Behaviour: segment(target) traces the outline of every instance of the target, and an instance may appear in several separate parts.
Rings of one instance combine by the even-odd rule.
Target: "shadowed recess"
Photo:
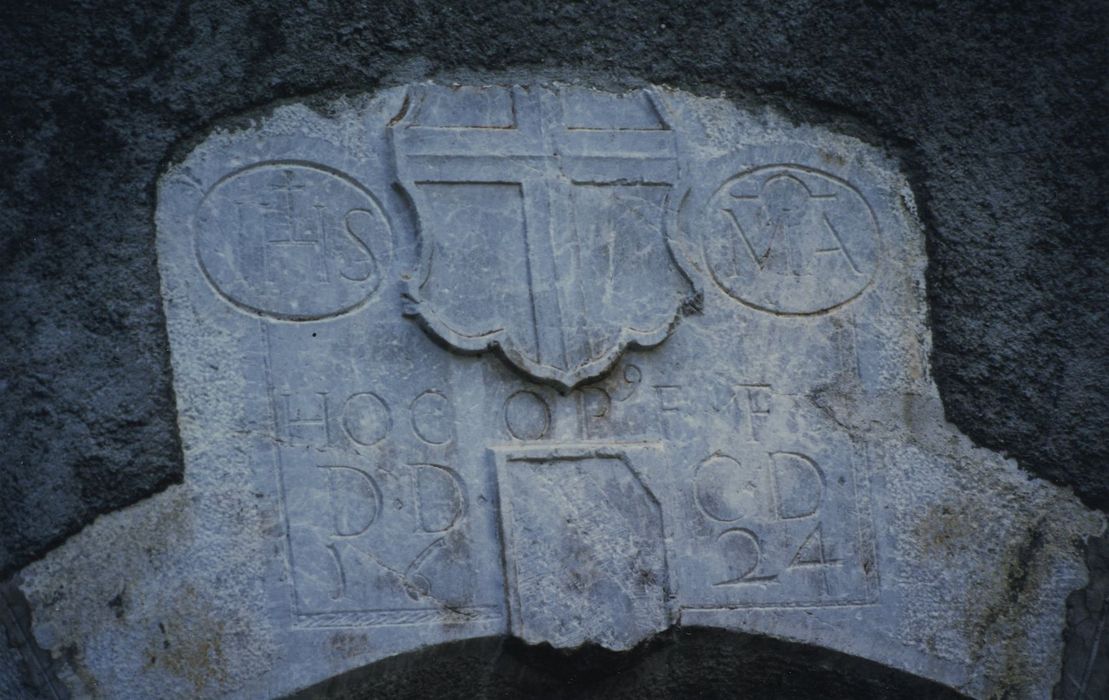
[[[444,644],[391,658],[345,673],[290,696],[288,700],[351,700],[365,698],[563,698],[648,699],[778,697],[798,700],[840,698],[881,698],[954,699],[966,697],[945,686],[859,658],[821,648],[753,635],[695,627],[670,630],[626,652],[616,653],[591,645],[564,653],[547,645],[529,646],[513,638],[494,637]]]

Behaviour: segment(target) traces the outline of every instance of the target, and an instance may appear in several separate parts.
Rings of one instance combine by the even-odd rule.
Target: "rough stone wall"
[[[967,2],[879,3],[732,2],[460,3],[234,2],[218,0],[156,5],[140,2],[6,3],[0,15],[0,309],[0,431],[5,449],[0,465],[0,575],[7,576],[101,514],[133,502],[182,477],[153,247],[154,185],[163,166],[191,140],[225,117],[289,98],[338,91],[363,91],[403,79],[528,67],[592,72],[598,85],[629,76],[753,103],[768,102],[805,121],[822,123],[895,150],[911,174],[929,239],[934,369],[949,419],[982,445],[1007,453],[1032,473],[1072,487],[1091,506],[1109,509],[1107,356],[1109,347],[1106,229],[1106,14],[1101,3],[1028,4]],[[1096,634],[1072,632],[1076,653],[1086,653],[1105,630],[1095,625]]]

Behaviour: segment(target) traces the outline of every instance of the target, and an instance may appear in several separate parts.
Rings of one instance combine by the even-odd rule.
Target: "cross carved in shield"
[[[398,180],[414,204],[418,220],[421,264],[407,290],[407,313],[418,318],[427,331],[462,353],[496,349],[510,364],[532,378],[567,390],[605,373],[628,347],[651,347],[663,341],[674,328],[681,310],[696,294],[692,284],[673,259],[666,233],[679,166],[676,141],[657,95],[646,90],[617,95],[566,87],[460,88],[426,84],[412,89],[391,128]]]

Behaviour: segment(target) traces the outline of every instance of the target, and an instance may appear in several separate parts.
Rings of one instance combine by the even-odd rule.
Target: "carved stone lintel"
[[[277,697],[386,657],[448,641],[504,635],[563,648],[587,644],[626,650],[670,625],[705,626],[780,636],[876,660],[980,696],[1047,697],[1058,673],[1066,596],[1086,579],[1079,543],[1105,524],[1066,491],[1029,478],[1009,460],[977,447],[947,424],[930,374],[923,236],[910,189],[891,158],[860,141],[711,99],[655,88],[616,94],[562,85],[460,87],[425,84],[340,102],[326,114],[290,104],[243,132],[216,131],[163,176],[158,194],[157,244],[186,468],[185,481],[133,507],[101,518],[22,574],[37,639],[58,661],[73,694],[130,697]]]

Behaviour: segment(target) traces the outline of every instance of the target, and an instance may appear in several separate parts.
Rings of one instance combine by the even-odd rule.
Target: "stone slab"
[[[325,114],[291,104],[243,130],[216,131],[164,175],[159,191],[158,248],[186,468],[184,484],[99,522],[23,574],[39,643],[67,660],[65,680],[75,694],[256,697],[288,693],[386,656],[446,641],[505,634],[564,648],[589,643],[620,651],[671,625],[701,625],[761,633],[826,646],[934,679],[973,695],[1044,696],[1059,672],[1066,595],[1086,581],[1079,543],[1104,525],[1067,492],[1025,476],[1012,462],[975,446],[946,423],[930,372],[923,237],[910,190],[892,158],[855,139],[661,87],[614,94],[561,84],[467,87],[420,84],[337,101]]]

